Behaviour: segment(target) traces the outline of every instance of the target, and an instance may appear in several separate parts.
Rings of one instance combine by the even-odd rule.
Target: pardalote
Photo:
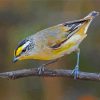
[[[30,59],[46,60],[50,60],[52,61],[61,57],[67,54],[69,54],[75,51],[77,52],[77,60],[76,65],[72,72],[72,73],[74,76],[74,78],[77,78],[79,73],[79,61],[80,51],[79,46],[80,44],[87,35],[86,33],[89,26],[92,21],[99,13],[95,11],[90,12],[87,16],[82,19],[77,20],[73,21],[66,22],[50,27],[40,31],[35,34],[28,37],[20,42],[14,52],[14,59],[13,61],[15,62],[19,60]]]

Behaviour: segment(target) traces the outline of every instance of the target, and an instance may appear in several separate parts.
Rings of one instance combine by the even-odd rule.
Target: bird
[[[14,51],[14,55],[13,62],[16,62],[20,60],[29,59],[43,60],[47,61],[51,61],[51,62],[56,60],[57,59],[62,58],[60,57],[73,53],[71,52],[76,52],[77,56],[77,59],[75,67],[72,71],[72,75],[73,75],[75,79],[77,79],[79,75],[80,70],[79,69],[80,50],[79,46],[82,41],[86,38],[87,34],[86,34],[90,24],[94,18],[98,15],[99,15],[99,12],[95,11],[92,11],[85,17],[81,19],[77,20],[70,21],[64,22],[60,24],[53,26],[50,27],[42,30],[32,35],[27,37],[20,42],[18,44],[15,50]],[[45,66],[44,66],[38,68],[39,70],[40,75]]]

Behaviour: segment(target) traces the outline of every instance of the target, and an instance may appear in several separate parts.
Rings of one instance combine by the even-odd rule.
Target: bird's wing
[[[84,19],[80,20],[71,22],[67,22],[51,27],[44,30],[45,32],[43,33],[47,33],[43,36],[47,36],[44,38],[47,38],[49,48],[50,47],[56,49],[58,48],[72,36],[74,35],[72,34],[75,34],[77,30],[79,30],[82,25],[86,22],[88,21]]]

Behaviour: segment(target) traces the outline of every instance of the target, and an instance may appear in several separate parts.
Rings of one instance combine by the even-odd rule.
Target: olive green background
[[[74,20],[81,18],[82,18],[92,11],[94,10],[96,11],[100,11],[100,0],[0,0],[0,72],[15,70],[19,69],[30,68],[39,66],[39,65],[44,62],[33,60],[26,60],[20,61],[16,63],[12,63],[13,55],[14,50],[18,43],[20,41],[26,37],[32,34],[35,34],[36,32],[48,27],[67,21]],[[56,78],[34,77],[27,77],[29,78],[25,78],[16,80],[12,80],[0,79],[0,100],[100,100],[100,82],[94,81],[78,80],[68,79],[65,77]],[[88,35],[86,39],[82,42],[80,46],[81,50],[80,65],[80,70],[82,71],[95,72],[100,72],[100,16],[97,16],[92,23],[89,28],[87,33]],[[55,68],[72,69],[74,68],[76,61],[76,55],[77,54],[73,53],[70,55],[65,55],[67,56],[61,58],[58,62],[48,67],[49,68]]]

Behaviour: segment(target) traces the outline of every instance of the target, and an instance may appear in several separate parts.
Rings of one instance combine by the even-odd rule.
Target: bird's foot
[[[38,66],[38,71],[39,75],[40,75],[44,72],[45,68],[44,64],[43,66],[42,64],[39,68]]]
[[[77,79],[79,75],[79,66],[77,65],[76,65],[74,70],[73,68],[72,75],[74,75],[74,79]]]

